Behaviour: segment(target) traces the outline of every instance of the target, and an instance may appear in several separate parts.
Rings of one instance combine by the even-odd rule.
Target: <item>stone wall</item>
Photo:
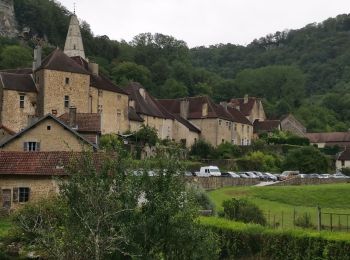
[[[327,179],[311,178],[295,178],[280,182],[277,182],[269,186],[285,186],[304,185],[314,185],[327,184],[346,183],[350,183],[350,179],[339,179],[331,178]]]
[[[14,12],[14,7],[13,0],[0,0],[0,36],[4,37],[8,37],[12,38],[17,36],[18,32],[17,29],[17,25]]]
[[[190,183],[196,184],[206,190],[212,190],[221,188],[225,187],[236,186],[251,186],[256,185],[261,182],[260,181],[255,179],[253,179],[231,178],[229,177],[186,177],[186,180]]]
[[[51,176],[0,176],[0,191],[7,190],[11,190],[11,209],[15,209],[21,206],[27,204],[25,203],[13,202],[13,188],[30,188],[29,198],[29,202],[34,202],[47,197],[58,192],[58,187],[56,179]],[[3,199],[0,195],[0,208],[4,207],[3,206]]]

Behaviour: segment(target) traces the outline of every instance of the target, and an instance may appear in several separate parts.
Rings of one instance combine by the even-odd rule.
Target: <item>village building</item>
[[[138,83],[133,82],[128,85],[125,90],[129,95],[129,112],[130,128],[131,132],[136,132],[144,125],[155,128],[160,139],[169,139],[182,144],[187,147],[191,146],[199,137],[200,129],[187,120],[173,113],[163,106],[161,101],[157,100],[146,91],[143,86]]]
[[[350,168],[350,149],[348,148],[338,154],[336,161],[336,169],[339,170],[343,169],[344,168]]]
[[[256,136],[258,138],[260,134],[267,133],[267,134],[282,130],[281,123],[281,121],[279,120],[269,120],[261,121],[257,119],[258,120],[255,120],[253,125],[254,129],[254,133]]]
[[[288,114],[288,115],[282,117],[281,120],[281,127],[282,131],[289,132],[293,134],[304,138],[307,131],[306,127],[298,120],[292,114]]]
[[[315,145],[319,148],[332,147],[336,146],[343,147],[350,147],[350,132],[330,132],[328,133],[307,133],[306,132],[305,137],[309,139],[311,145]]]
[[[240,111],[252,124],[256,121],[254,120],[264,121],[266,120],[266,116],[261,99],[254,97],[250,97],[247,95],[245,95],[244,98],[232,98],[228,104],[230,106]]]
[[[4,142],[0,144],[0,151],[14,151],[18,152],[22,151],[27,152],[39,152],[64,151],[71,152],[69,151],[77,152],[99,149],[96,145],[64,123],[52,115],[48,114],[23,130],[12,136]]]
[[[233,115],[229,113],[227,107],[216,104],[207,96],[202,96],[198,97],[193,97],[177,99],[169,99],[159,100],[159,102],[173,114],[187,120],[201,130],[200,137],[216,147],[225,142],[234,143],[240,145],[249,145],[251,142],[253,131],[252,125],[249,121],[235,122]],[[237,134],[239,130],[241,134]]]
[[[0,143],[3,142],[8,139],[16,133],[12,130],[3,125],[0,125]]]

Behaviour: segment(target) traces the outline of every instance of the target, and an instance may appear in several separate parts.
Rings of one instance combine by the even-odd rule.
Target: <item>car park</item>
[[[234,172],[230,171],[228,173],[228,177],[235,178],[240,178],[241,176]]]
[[[320,174],[319,177],[321,179],[327,179],[331,177],[331,175],[329,174]]]
[[[250,178],[254,179],[258,179],[260,177],[258,176],[253,172],[246,172],[246,175]]]
[[[244,179],[251,178],[244,172],[239,172],[241,173],[237,173],[239,174],[241,178],[246,178]]]
[[[350,177],[345,175],[342,173],[339,172],[332,175],[333,178],[342,179],[346,179],[350,178]]]
[[[300,173],[299,171],[285,171],[279,176],[279,180],[284,181],[282,180],[287,180],[289,179],[298,177]]]
[[[277,181],[277,176],[274,175],[268,172],[265,172],[264,175],[268,177],[266,178],[271,181]]]

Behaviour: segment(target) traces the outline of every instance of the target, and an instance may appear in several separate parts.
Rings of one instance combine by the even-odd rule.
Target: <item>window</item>
[[[36,151],[40,151],[40,143],[38,142],[24,142],[24,151],[34,152]]]
[[[76,50],[76,45],[74,43],[73,49]]]
[[[345,167],[345,161],[343,159],[341,162],[342,167]]]
[[[69,108],[69,102],[70,104],[69,96],[66,95],[64,98],[64,106],[65,108]]]
[[[220,119],[219,121],[219,125],[221,125],[222,121]]]
[[[19,190],[19,202],[27,202],[29,201],[29,197],[30,189],[26,187],[20,187]]]
[[[51,130],[51,126],[49,124],[47,127],[48,132],[49,131]]]
[[[237,131],[237,124],[234,124],[234,130]]]
[[[65,79],[65,83],[67,86],[70,82],[70,80],[67,76]]]
[[[24,108],[25,95],[20,95],[20,108]]]

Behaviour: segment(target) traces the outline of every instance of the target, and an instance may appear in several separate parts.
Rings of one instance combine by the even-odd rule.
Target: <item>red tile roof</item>
[[[229,113],[230,113],[233,118],[233,121],[239,123],[248,125],[252,125],[252,123],[238,110],[232,107],[229,107],[228,105],[227,109]]]
[[[78,132],[101,132],[101,118],[100,114],[96,113],[77,113],[76,116],[77,129],[74,129]],[[58,118],[66,124],[69,125],[69,113],[66,113],[62,115],[58,117]]]
[[[19,74],[3,72],[0,72],[0,86],[1,86],[5,89],[9,90],[13,90],[23,92],[37,92],[37,89],[33,79],[31,75],[29,74]]]
[[[66,175],[64,168],[64,166],[69,164],[73,160],[77,154],[70,152],[0,152],[0,175],[41,175],[45,176],[58,175]]]
[[[263,121],[255,120],[253,125],[254,127],[254,133],[271,132],[272,132],[275,130],[280,130],[281,128],[280,129],[281,122],[278,120],[267,120]]]
[[[350,132],[330,132],[328,133],[306,133],[306,137],[310,140],[311,143],[322,143],[337,142],[341,143],[342,142],[350,142]]]
[[[67,72],[82,74],[90,75],[90,73],[84,68],[78,64],[68,56],[62,51],[61,50],[57,48],[42,61],[42,65],[37,69],[37,71],[43,69],[53,70]]]
[[[246,103],[244,101],[246,100],[243,98],[239,98],[231,99],[230,104],[231,106],[235,108],[239,107],[239,109],[245,116],[249,116],[251,113],[255,103],[260,101],[260,99],[253,97],[248,97],[248,99]]]

